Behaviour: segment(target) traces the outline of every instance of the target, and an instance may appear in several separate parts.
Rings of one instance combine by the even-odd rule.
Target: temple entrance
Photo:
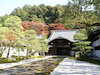
[[[56,51],[57,51],[57,55],[67,55],[67,49],[68,48],[58,47]]]
[[[71,42],[65,39],[56,39],[54,40],[50,42],[49,43],[50,47],[51,46],[49,49],[49,54],[52,55],[68,55],[69,57],[71,48]]]

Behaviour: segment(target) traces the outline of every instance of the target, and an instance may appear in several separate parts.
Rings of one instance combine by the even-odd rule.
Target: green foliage
[[[44,52],[42,53],[47,52],[48,52],[49,48],[48,46],[48,42],[47,41],[46,42],[47,38],[45,34],[42,34],[42,36],[39,40],[40,46],[41,47],[40,51],[37,52]]]
[[[56,21],[57,20],[65,25],[65,28],[79,29],[76,34],[74,39],[77,41],[77,42],[73,44],[77,46],[72,49],[79,50],[83,53],[85,53],[91,50],[91,46],[89,46],[91,42],[90,41],[86,41],[88,37],[88,36],[87,32],[92,30],[97,27],[96,26],[92,26],[93,24],[98,23],[100,22],[100,14],[99,16],[100,11],[99,4],[100,6],[100,1],[98,0],[71,0],[74,2],[72,3],[68,3],[68,5],[64,5],[62,6],[58,5],[53,7],[49,6],[44,6],[46,5],[42,4],[38,6],[33,5],[35,6],[26,5],[22,8],[15,8],[13,12],[12,10],[11,16],[7,15],[3,16],[0,16],[0,47],[4,46],[9,47],[9,52],[7,53],[10,53],[10,47],[14,47],[19,53],[22,50],[26,48],[29,53],[33,52],[32,51],[32,50],[36,50],[38,52],[48,52],[48,43],[46,41],[47,37],[43,34],[41,39],[36,39],[36,32],[34,30],[38,31],[39,29],[42,33],[42,29],[43,27],[39,25],[40,20],[41,21],[44,22],[48,24],[48,23],[52,23]],[[33,26],[34,28],[30,30],[23,31],[23,27],[21,25],[22,21],[34,21],[38,23],[34,26]],[[83,4],[85,7],[85,9],[89,6],[91,5],[92,3],[95,7],[95,11],[83,11],[82,8]],[[27,46],[24,48],[23,45]],[[26,29],[27,27],[29,25],[26,25]]]
[[[86,30],[84,29],[79,29],[75,35],[74,38],[77,42],[74,43],[75,47],[74,46],[73,50],[79,50],[81,54],[87,54],[85,53],[91,51],[92,47],[90,46],[91,42],[89,41],[87,41],[88,35],[87,37]]]
[[[93,4],[94,4],[96,12],[99,13],[100,13],[100,0],[93,0],[92,3]],[[98,14],[99,15],[100,17],[100,14]]]
[[[14,9],[14,11],[12,11],[11,15],[20,17],[22,20],[23,21],[36,21],[34,22],[39,21],[45,22],[44,21],[47,23],[52,23],[57,19],[55,18],[60,18],[58,17],[62,16],[63,11],[64,11],[62,7],[59,5],[53,7],[49,6],[44,6],[46,5],[42,4],[38,6],[33,5],[35,6],[25,5],[24,6],[22,9],[20,8],[19,7]]]
[[[0,52],[0,57],[2,57],[2,54]]]
[[[18,47],[19,42],[20,44],[23,36],[24,38],[23,31],[23,27],[21,26],[21,22],[22,22],[20,18],[16,16],[12,16],[8,17],[8,18],[4,20],[4,27],[0,27],[4,29],[3,30],[2,32],[4,36],[5,34],[5,38],[3,38],[7,40],[6,41],[5,45],[8,47],[9,47],[7,55],[7,59],[9,57],[10,49],[10,48],[15,46],[16,44]],[[5,28],[5,32],[4,30]],[[1,30],[2,30],[2,29],[1,28]]]
[[[11,16],[7,15],[3,15],[5,16],[0,16],[0,27],[4,26],[4,21]]]
[[[0,58],[0,63],[8,63],[17,62],[15,60],[4,58]]]
[[[15,59],[16,62],[18,62],[25,59],[25,56],[18,56],[12,55],[11,57]]]
[[[85,57],[81,57],[77,59],[76,60],[88,62],[94,64],[100,65],[100,60],[94,60],[90,57],[84,56]]]
[[[8,46],[8,40],[6,35],[8,31],[9,33],[9,29],[6,27],[0,27],[0,47],[1,47],[0,51],[1,55],[3,54],[3,50],[2,47],[4,46]]]
[[[1,43],[5,41],[7,41],[6,36],[5,34],[10,31],[9,30],[7,27],[0,27],[0,41],[3,41]]]
[[[36,34],[35,30],[31,29],[30,30],[26,30],[25,32],[24,43],[26,47],[25,47],[27,50],[27,54],[26,56],[27,58],[30,53],[31,55],[32,50],[36,50],[36,51],[40,49],[40,45],[38,40],[36,38]]]
[[[78,5],[75,5],[71,3],[70,2],[67,6],[63,6],[64,10],[63,17],[62,15],[60,21],[66,25],[66,27],[73,28],[74,28],[75,25],[74,20],[79,14],[80,12],[78,8]]]
[[[23,30],[23,27],[21,25],[22,22],[20,18],[16,16],[12,16],[8,18],[4,21],[4,26],[12,29],[14,28],[14,29],[18,29]],[[14,30],[14,31],[15,31],[16,30]]]
[[[88,62],[94,64],[100,65],[100,60],[94,60],[90,57],[86,56],[83,57],[83,56],[79,58],[71,57],[69,58],[72,59],[82,61]]]
[[[44,40],[42,37],[41,39],[42,44],[41,42],[40,44],[40,39],[39,41],[36,37],[36,33],[34,29],[26,30],[24,33],[23,28],[21,25],[21,21],[22,22],[20,18],[16,16],[12,16],[8,17],[6,20],[5,18],[4,25],[3,27],[0,27],[0,47],[4,46],[10,48],[8,49],[7,58],[8,58],[10,53],[10,49],[12,47],[16,49],[16,52],[17,50],[20,57],[20,51],[25,50],[23,49],[27,49],[27,56],[30,55],[31,55],[33,49],[34,50],[35,50],[39,52],[47,52],[47,48],[46,45],[47,47],[47,42],[42,41],[43,40]],[[46,37],[45,35],[45,39],[47,39]],[[26,47],[24,47],[25,44]]]
[[[42,15],[38,15],[41,17],[39,18],[35,15],[30,15],[33,17],[29,19],[32,21],[37,22],[43,22],[45,20],[40,16]]]
[[[82,6],[84,6],[86,10],[87,7],[91,5],[90,3],[92,2],[90,0],[86,1],[88,0],[73,0],[73,3],[68,3],[68,5],[64,6],[63,5],[64,12],[60,18],[60,22],[64,23],[66,28],[67,27],[74,29],[79,28],[77,29],[83,28],[87,29],[89,32],[91,30],[92,24],[99,23],[100,21],[100,19],[97,13],[93,12],[95,10],[91,11],[83,11]]]

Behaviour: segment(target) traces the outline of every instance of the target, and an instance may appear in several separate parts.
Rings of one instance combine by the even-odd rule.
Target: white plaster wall
[[[95,46],[99,46],[100,44],[100,39],[97,40],[94,42],[93,43],[94,48]]]
[[[70,54],[72,56],[76,55],[75,54],[75,51],[71,51]]]
[[[93,49],[93,55],[97,57],[100,57],[100,50],[95,50],[96,45],[97,46],[100,46],[100,36],[99,34],[99,39],[95,41],[92,43]]]
[[[94,56],[99,57],[100,57],[100,50],[96,50],[93,52]]]
[[[26,51],[26,49],[23,51],[18,52],[17,53],[16,48],[11,48],[9,56],[10,58],[12,55],[19,56],[17,55],[22,56],[26,56],[27,49]],[[3,51],[2,57],[7,57],[8,49],[9,48],[5,49],[4,53]]]
[[[25,48],[22,52],[22,50],[18,51],[20,52],[16,51],[16,48],[11,48],[9,56],[10,58],[12,55],[19,56],[26,56],[27,50]],[[8,49],[7,47],[3,52],[2,57],[7,57]],[[37,52],[33,55],[35,56],[39,56],[39,54]],[[31,51],[34,52],[36,50]]]
[[[42,35],[40,34],[35,37],[38,39],[42,38]]]
[[[39,53],[37,52],[33,55],[35,56],[39,56]]]

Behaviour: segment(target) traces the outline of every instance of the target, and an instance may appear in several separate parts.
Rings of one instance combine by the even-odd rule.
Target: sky
[[[4,16],[5,14],[9,14],[15,9],[13,8],[21,7],[22,8],[25,4],[30,5],[34,6],[32,5],[38,5],[42,4],[54,6],[58,4],[62,5],[66,5],[68,2],[69,1],[71,0],[0,0],[0,16]]]

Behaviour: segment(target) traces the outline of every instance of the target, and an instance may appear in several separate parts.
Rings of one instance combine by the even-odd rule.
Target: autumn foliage
[[[66,28],[65,29],[64,24],[59,23],[55,23],[48,25],[44,24],[46,23],[38,22],[28,21],[24,21],[23,20],[22,25],[24,29],[24,30],[33,29],[38,33],[36,34],[40,34],[45,33],[47,34],[47,37],[51,31],[54,30],[70,30],[70,28]]]
[[[26,30],[30,28],[30,26],[34,25],[34,22],[33,21],[29,22],[31,21],[24,21],[23,20],[22,25],[25,31]]]
[[[54,23],[49,25],[49,30],[69,30],[71,29],[67,27],[66,29],[64,26],[64,24],[58,23]]]
[[[50,24],[49,30],[64,30],[65,29],[63,24],[57,23],[53,24]]]
[[[17,36],[13,34],[11,33],[13,32],[9,32],[6,34],[6,38],[11,42],[13,42],[17,41]]]
[[[29,29],[33,29],[38,33],[36,34],[40,34],[44,32],[45,32],[45,30],[46,24],[41,22],[37,22],[29,21],[23,21],[22,24],[23,28],[24,26],[24,31]]]

